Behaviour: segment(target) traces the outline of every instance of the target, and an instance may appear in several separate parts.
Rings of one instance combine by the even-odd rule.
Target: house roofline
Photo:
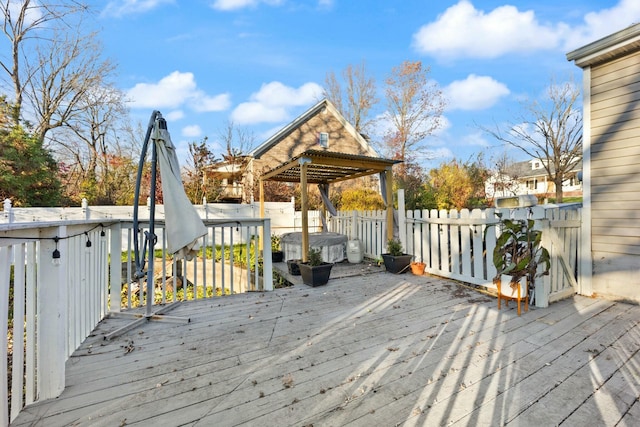
[[[324,98],[281,129],[250,153],[252,157],[258,159],[272,147],[287,136],[305,122],[324,108],[328,109],[333,113],[346,129],[367,151],[369,156],[380,157],[379,153],[368,143],[362,135],[358,133],[351,123],[349,123],[331,102],[326,98]]]
[[[608,59],[614,58],[631,50],[640,49],[640,23],[638,23],[581,47],[566,54],[567,61],[574,61],[578,67],[585,68]]]

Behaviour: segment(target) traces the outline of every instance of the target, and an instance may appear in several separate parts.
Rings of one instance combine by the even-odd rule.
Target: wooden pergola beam
[[[327,184],[349,180],[378,173],[384,173],[386,182],[386,206],[387,236],[388,240],[393,238],[393,181],[392,166],[401,161],[340,153],[311,150],[305,152],[289,161],[266,172],[260,177],[260,215],[264,218],[264,181],[299,182],[301,186],[302,232],[302,261],[307,262],[309,247],[308,214],[308,184],[312,183],[321,184]]]

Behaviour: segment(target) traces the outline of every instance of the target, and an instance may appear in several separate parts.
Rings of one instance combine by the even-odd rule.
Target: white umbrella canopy
[[[180,168],[175,149],[166,126],[166,121],[160,117],[156,122],[152,137],[156,147],[160,170],[164,203],[165,225],[167,236],[167,250],[171,253],[190,260],[196,255],[200,247],[199,238],[207,234],[207,230],[202,220],[185,193],[180,173]]]

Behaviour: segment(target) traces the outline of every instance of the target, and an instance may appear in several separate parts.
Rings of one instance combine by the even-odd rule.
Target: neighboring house
[[[584,188],[582,235],[582,247],[585,251],[582,261],[586,276],[581,278],[582,293],[604,296],[640,302],[640,192],[640,24],[636,24],[571,52],[567,54],[567,59],[583,69],[583,154]]]
[[[223,161],[206,168],[204,176],[204,185],[214,185],[219,186],[219,196],[216,202],[231,203],[239,203],[248,202],[245,198],[245,180],[246,168],[250,158],[247,156],[241,156],[229,161]]]
[[[504,171],[494,173],[487,181],[485,185],[485,191],[488,198],[493,199],[497,197],[505,197],[517,195],[530,194],[536,195],[540,198],[551,197],[555,197],[555,185],[549,178],[543,163],[549,160],[533,159],[528,161],[516,162],[506,167]],[[582,196],[582,184],[579,178],[581,174],[581,163],[578,163],[574,169],[566,175],[563,184],[563,197]]]
[[[262,172],[273,168],[308,150],[320,150],[373,157],[380,157],[364,137],[349,123],[329,100],[323,99],[279,131],[250,153],[245,178],[246,188],[253,188],[257,183]]]
[[[216,182],[222,184],[220,202],[247,203],[252,201],[251,195],[259,179],[261,172],[273,168],[308,150],[321,150],[374,157],[381,157],[368,142],[342,115],[330,101],[323,99],[284,127],[247,155],[235,158],[231,161],[220,162],[209,168],[206,174],[206,181],[210,183]]]

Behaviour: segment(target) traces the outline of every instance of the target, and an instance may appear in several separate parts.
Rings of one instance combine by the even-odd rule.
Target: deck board
[[[452,281],[428,276],[392,275],[367,266],[352,276],[339,272],[324,286],[315,288],[299,285],[266,293],[251,293],[180,304],[168,314],[192,319],[188,324],[150,322],[108,342],[102,337],[127,323],[126,319],[106,318],[67,362],[66,388],[59,398],[26,407],[12,426],[210,425],[223,426],[245,425],[288,426],[466,425],[580,425],[586,420],[598,420],[600,425],[634,425],[639,412],[640,306],[576,296],[517,316],[514,303],[498,312],[495,299]]]

